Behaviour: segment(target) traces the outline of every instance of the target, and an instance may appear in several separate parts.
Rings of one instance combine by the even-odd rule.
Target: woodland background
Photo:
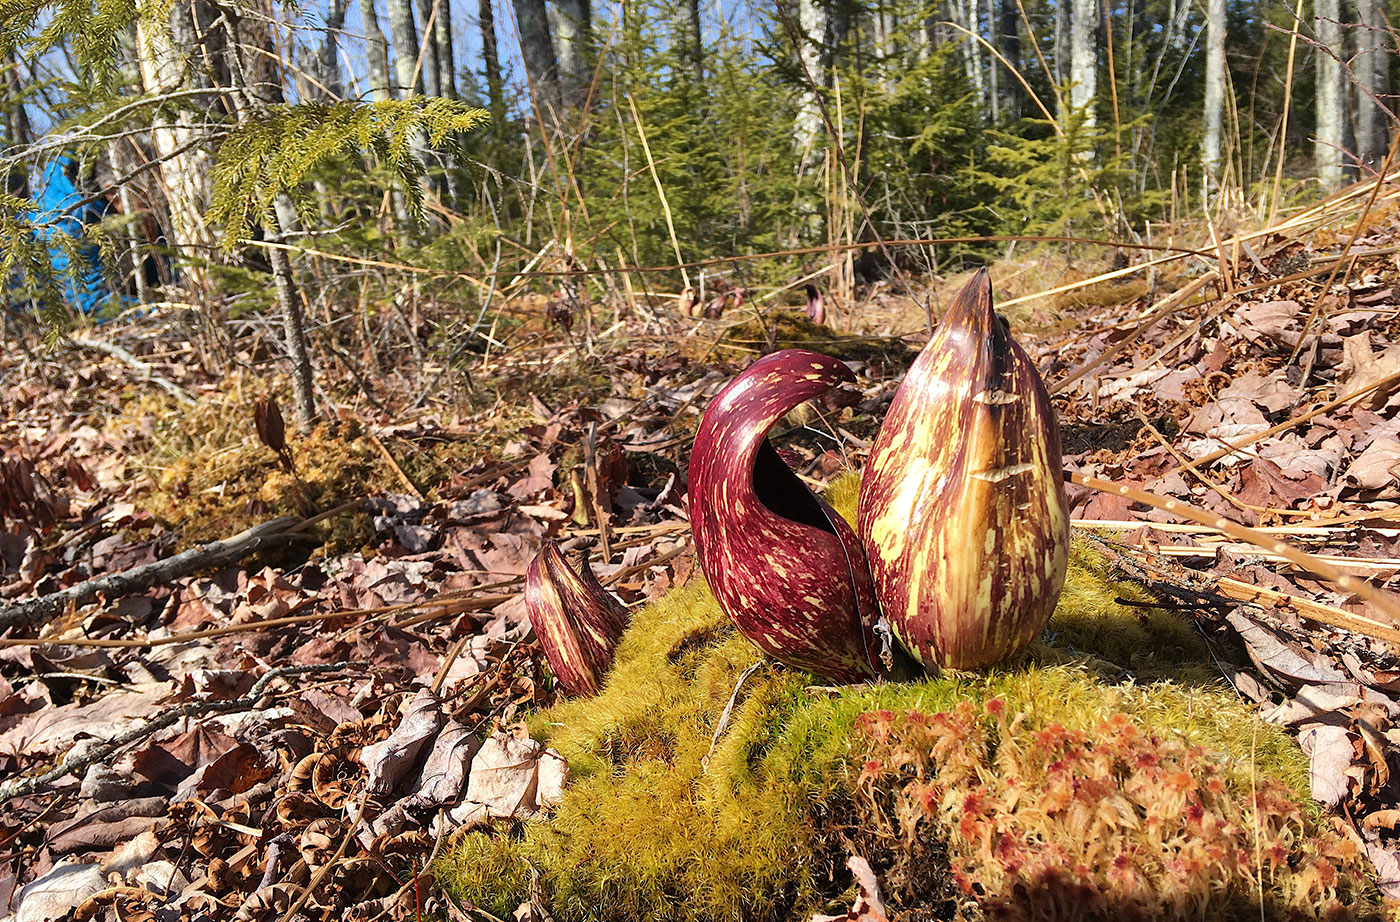
[[[1086,811],[1041,822],[1018,777],[1000,778],[986,820],[1023,824],[1042,854],[976,853],[963,868],[993,902],[1061,899],[1065,866],[1101,917],[1379,917],[1400,895],[1400,604],[1387,592],[1400,569],[1400,187],[1394,182],[1396,6],[1379,1],[1071,0],[660,2],[349,0],[0,0],[0,766],[0,892],[16,919],[252,919],[591,918],[605,886],[615,918],[858,918],[846,856],[856,842],[905,918],[977,918],[945,855],[889,848],[891,823],[933,823],[896,770],[870,777],[862,727],[896,694],[992,695],[1034,703],[1027,728],[1065,719],[1148,777],[1164,755],[1211,776],[1222,749],[1250,768],[1218,790],[1221,839],[1172,833],[1139,849],[1074,821],[1114,803],[1075,781]],[[789,464],[817,490],[862,464],[900,377],[964,277],[990,265],[998,306],[1042,373],[1059,417],[1075,527],[1105,537],[1028,663],[976,681],[846,688],[827,701],[723,631],[656,644],[644,694],[615,682],[598,698],[564,703],[522,607],[522,575],[545,542],[556,542],[653,628],[667,594],[693,580],[685,469],[698,418],[714,394],[759,354],[798,345],[841,357],[859,378],[851,406],[809,406],[773,430]],[[547,863],[513,852],[540,813],[577,837]],[[1132,740],[1098,718],[1103,702],[1133,700],[1165,730]],[[1260,820],[1255,754],[1288,788]],[[879,792],[864,814],[829,796],[840,784]],[[942,827],[929,841],[954,851],[994,839]],[[1174,779],[1140,786],[1184,819]],[[613,725],[628,706],[649,711],[636,734]],[[1260,829],[1278,822],[1289,841],[1260,852]],[[678,781],[675,801],[654,798],[656,776]],[[701,691],[686,670],[703,660],[713,680]]]
[[[413,291],[419,349],[456,361],[490,343],[489,281],[523,281],[593,333],[590,304],[624,292],[710,293],[820,271],[838,306],[854,304],[855,286],[890,274],[890,263],[924,274],[1026,248],[1010,238],[1063,235],[1151,244],[1187,216],[1205,216],[1225,229],[1374,171],[1384,156],[1392,117],[1390,13],[1384,0],[1242,3],[959,0],[955,2],[619,3],[480,0],[472,9],[443,0],[331,0],[328,6],[114,0],[6,0],[0,7],[0,161],[9,192],[0,202],[7,324],[21,323],[36,306],[50,335],[73,321],[56,264],[101,284],[108,316],[145,303],[188,303],[212,324],[261,318],[285,324],[301,418],[311,420],[307,351],[362,352],[376,318],[393,324],[405,289]],[[27,199],[60,157],[78,192],[58,207],[38,209]],[[950,239],[944,246],[886,246],[892,240]],[[311,305],[321,321],[295,317]]]

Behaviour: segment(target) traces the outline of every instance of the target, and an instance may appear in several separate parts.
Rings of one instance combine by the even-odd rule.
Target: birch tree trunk
[[[529,82],[541,108],[547,110],[559,101],[558,63],[550,37],[548,18],[545,0],[512,0],[516,15],[522,54]]]
[[[389,69],[388,46],[377,15],[373,0],[358,0],[362,23],[362,29],[366,37],[368,65],[368,80],[371,97],[377,102],[391,99]]]
[[[1352,30],[1355,40],[1355,54],[1351,65],[1356,79],[1356,144],[1358,160],[1372,171],[1378,169],[1388,149],[1390,129],[1389,117],[1377,99],[1389,104],[1389,62],[1392,51],[1387,45],[1386,3],[1382,0],[1355,0],[1358,25]]]
[[[205,256],[214,243],[213,237],[203,218],[209,202],[211,190],[210,174],[211,158],[206,146],[198,143],[203,133],[194,124],[189,108],[181,108],[173,117],[157,118],[152,131],[151,143],[160,162],[158,171],[166,204],[168,238],[179,259],[180,270],[193,291],[207,288],[207,274],[202,267]],[[169,28],[142,18],[137,23],[140,72],[144,90],[152,96],[190,88],[186,53],[193,53],[196,43],[193,29],[183,27],[178,6],[173,8]]]
[[[386,0],[389,28],[394,54],[395,96],[401,99],[408,98],[422,89],[421,82],[413,77],[420,48],[411,0]]]
[[[457,98],[452,27],[452,9],[451,0],[438,0],[438,9],[434,29],[438,68],[438,94],[446,98]]]
[[[1206,30],[1206,54],[1204,100],[1204,131],[1202,161],[1205,182],[1208,191],[1214,191],[1218,186],[1221,175],[1223,123],[1226,74],[1225,70],[1226,0],[1208,0]]]
[[[880,0],[871,11],[875,49],[879,64],[880,82],[886,92],[893,93],[899,80],[898,51],[896,36],[896,14],[890,7],[889,0]]]
[[[1341,22],[1341,0],[1314,0],[1315,32],[1320,47],[1315,50],[1316,95],[1315,166],[1319,181],[1324,188],[1330,189],[1340,185],[1343,179],[1345,102],[1345,77],[1340,62],[1345,53]]]
[[[807,74],[819,87],[825,84],[827,70],[824,66],[827,56],[824,50],[830,25],[828,14],[822,0],[798,0],[798,25],[801,36],[800,59],[805,72],[798,77],[803,84],[807,84]],[[795,146],[803,158],[804,168],[819,160],[825,147],[819,140],[823,131],[820,103],[812,86],[804,85],[793,124]]]
[[[1090,129],[1094,127],[1096,119],[1095,104],[1097,97],[1097,41],[1099,21],[1097,0],[1073,0],[1070,27],[1070,105],[1074,110],[1083,112],[1083,126]]]
[[[552,19],[560,87],[564,103],[571,107],[581,105],[586,95],[590,80],[588,60],[588,39],[590,32],[590,6],[588,0],[555,0]]]

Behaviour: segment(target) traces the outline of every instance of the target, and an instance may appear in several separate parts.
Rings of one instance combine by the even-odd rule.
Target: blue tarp
[[[33,196],[35,207],[27,216],[39,229],[45,240],[53,242],[59,234],[82,238],[84,225],[98,223],[107,211],[106,203],[101,200],[72,208],[86,197],[74,184],[72,176],[77,165],[66,155],[48,163]],[[92,313],[102,306],[111,293],[101,267],[100,252],[96,244],[86,243],[79,246],[77,252],[81,263],[76,273],[69,274],[69,252],[60,246],[49,246],[50,261],[68,303],[85,313]]]

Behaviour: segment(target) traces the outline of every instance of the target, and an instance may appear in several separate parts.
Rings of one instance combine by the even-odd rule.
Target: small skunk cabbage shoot
[[[612,663],[616,647],[629,621],[627,610],[602,587],[585,561],[579,574],[572,569],[553,542],[545,544],[528,568],[525,581],[524,598],[529,618],[556,678],[565,691],[574,695],[597,694]]]

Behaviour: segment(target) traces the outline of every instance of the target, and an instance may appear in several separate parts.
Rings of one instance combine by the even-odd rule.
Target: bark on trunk
[[[382,101],[391,99],[389,69],[388,46],[377,15],[373,0],[359,0],[362,28],[366,38],[368,63],[367,67],[369,87],[372,99]]]
[[[1356,144],[1358,159],[1370,170],[1378,169],[1389,147],[1390,119],[1378,100],[1389,105],[1389,64],[1391,49],[1387,47],[1388,32],[1385,13],[1385,0],[1355,0],[1358,23],[1354,28],[1355,50],[1352,67],[1356,80]]]
[[[798,25],[801,35],[801,45],[799,52],[805,71],[799,78],[806,85],[808,74],[819,87],[825,85],[827,68],[824,66],[828,58],[825,48],[830,26],[829,16],[822,0],[798,0]],[[793,126],[795,144],[799,152],[805,154],[804,164],[809,165],[819,160],[825,146],[818,141],[823,129],[819,100],[810,86],[804,85]]]
[[[1020,17],[1014,0],[1001,0],[996,39],[996,47],[1011,67],[1020,70]],[[1021,116],[1023,90],[1012,73],[1007,73],[1002,76],[1001,83],[1003,87],[1002,104],[1005,120],[1012,122],[1017,121]],[[998,68],[1006,66],[998,63],[993,68]]]
[[[591,25],[590,20],[590,6],[588,0],[555,0],[553,21],[559,79],[565,105],[577,106],[583,103],[590,82],[588,44]]]
[[[338,43],[348,8],[348,0],[329,0],[326,14],[325,33],[319,56],[319,72],[318,77],[322,85],[319,92],[332,99],[344,98],[344,91],[338,57]]]
[[[1226,0],[1209,0],[1207,11],[1206,65],[1204,95],[1204,130],[1202,163],[1207,189],[1213,191],[1217,188],[1221,175],[1225,80]]]
[[[1099,21],[1097,0],[1073,0],[1070,28],[1070,80],[1071,84],[1070,103],[1075,110],[1083,112],[1083,126],[1091,129],[1096,121],[1095,106],[1097,95],[1097,41]]]
[[[421,37],[421,52],[415,64],[419,72],[419,80],[427,96],[439,96],[439,55],[437,43],[437,23],[441,15],[440,0],[419,0],[416,9],[419,19],[419,33]]]
[[[1068,80],[1070,53],[1069,0],[1056,0],[1055,7],[1054,35],[1051,64],[1055,83],[1060,89],[1056,94],[1056,120],[1063,125],[1068,119],[1068,91],[1066,87]]]
[[[411,0],[386,0],[386,6],[391,40],[394,52],[395,95],[400,99],[407,98],[422,90],[421,80],[415,80],[414,73],[420,47]]]
[[[438,68],[438,91],[440,96],[453,99],[457,97],[452,26],[452,11],[451,0],[438,0],[438,9],[434,30]]]
[[[517,21],[522,54],[530,84],[541,108],[547,110],[549,106],[555,104],[559,98],[558,65],[549,32],[548,14],[544,0],[513,0]]]
[[[478,0],[478,17],[482,40],[484,77],[487,85],[488,101],[493,126],[498,132],[504,129],[506,114],[492,0]]]
[[[677,6],[677,19],[674,38],[681,57],[697,85],[704,85],[703,45],[699,5],[699,0],[680,0]]]
[[[1316,97],[1315,165],[1319,181],[1324,188],[1335,188],[1343,181],[1345,102],[1345,77],[1340,61],[1344,54],[1344,47],[1340,0],[1314,0],[1316,38],[1321,47],[1315,49]]]
[[[313,370],[307,342],[305,314],[287,250],[274,246],[267,249],[275,287],[284,322],[284,347],[292,363],[292,384],[298,430],[304,434],[310,431],[317,418],[313,385]],[[282,228],[284,223],[278,212],[291,211],[290,203],[279,201],[278,206],[269,216],[268,238],[271,243],[283,242]]]
[[[211,189],[210,174],[211,158],[206,146],[198,143],[202,133],[194,125],[189,110],[181,108],[174,116],[157,120],[152,131],[152,145],[160,162],[159,172],[167,213],[166,235],[177,255],[180,269],[192,290],[206,288],[207,278],[202,263],[214,241],[202,217],[207,210]],[[156,95],[190,87],[191,75],[187,73],[187,55],[194,53],[196,41],[193,30],[185,28],[178,5],[172,12],[170,29],[142,20],[137,23],[141,78],[146,93]],[[217,97],[212,92],[208,102],[213,106]]]

